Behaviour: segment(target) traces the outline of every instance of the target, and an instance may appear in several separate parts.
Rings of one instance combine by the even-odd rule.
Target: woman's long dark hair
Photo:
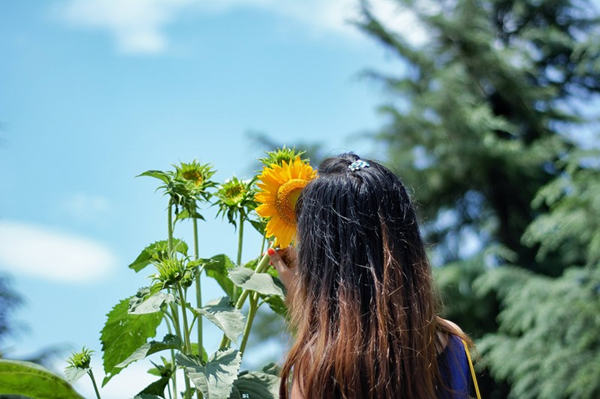
[[[290,289],[289,301],[290,323],[295,335],[295,341],[282,368],[281,397],[288,399],[290,372],[305,399],[330,398],[392,398],[433,399],[441,382],[437,362],[438,330],[468,338],[437,316],[438,305],[433,292],[430,266],[420,234],[415,212],[405,188],[397,176],[377,162],[367,160],[370,166],[353,171],[347,167],[360,157],[351,153],[324,160],[318,168],[318,176],[303,189],[296,206],[298,263],[296,281]]]

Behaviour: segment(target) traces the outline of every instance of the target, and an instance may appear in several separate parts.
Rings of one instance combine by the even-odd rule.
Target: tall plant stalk
[[[88,369],[88,374],[91,379],[93,386],[97,399],[101,399],[99,391],[94,377],[92,369]]]
[[[261,259],[258,264],[255,270],[256,273],[261,273],[267,270],[269,263],[269,257],[266,253]],[[240,296],[235,304],[235,309],[242,309],[247,298],[252,291],[247,289],[243,290]],[[224,334],[219,347],[220,350],[226,349],[230,342],[230,341]],[[251,321],[249,316],[245,329],[247,328],[249,332],[252,325],[254,317],[253,316]],[[248,325],[248,320],[251,322]]]
[[[198,350],[198,355],[201,359],[203,350],[203,321],[200,315],[197,320],[197,328]],[[201,275],[200,268],[196,274],[195,284],[196,294],[196,303],[198,308],[202,307]],[[199,246],[198,233],[197,218],[193,218],[194,251],[194,259],[197,260],[199,259]]]
[[[173,248],[173,234],[172,213],[172,209],[173,205],[170,199],[167,212],[168,232],[167,242],[168,244],[168,256],[172,256]],[[172,377],[173,394],[176,399],[177,397],[177,386],[176,365],[175,354],[173,350],[171,350],[172,363],[175,368],[175,372],[173,372]],[[180,331],[178,331],[178,326],[176,321],[179,315],[173,314],[173,322],[176,332],[180,337]],[[171,304],[171,312],[174,313],[176,312],[176,308]]]
[[[253,322],[258,309],[258,294],[252,293],[250,296],[250,306],[248,315],[245,327],[243,333],[243,337],[240,346],[240,352],[242,356],[243,356]]]
[[[178,282],[177,287],[177,291],[179,295],[180,300],[182,309],[183,325],[184,350],[185,354],[190,354],[191,350],[191,344],[189,335],[189,328],[187,316],[185,296],[182,287]]]
[[[236,262],[238,266],[241,266],[242,256],[243,243],[244,225],[245,218],[244,216],[244,212],[241,211],[240,214],[239,219],[238,240],[237,255]]]
[[[245,219],[244,212],[241,211],[239,216],[238,237],[237,253],[236,260],[236,264],[241,267],[242,257],[243,245],[244,223]],[[234,287],[233,296],[232,300],[236,302],[240,294],[240,287]]]

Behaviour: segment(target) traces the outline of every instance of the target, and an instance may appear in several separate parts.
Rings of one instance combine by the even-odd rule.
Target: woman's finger
[[[280,254],[275,249],[271,248],[269,248],[267,252],[270,258],[270,262],[280,274],[286,272],[288,268],[286,264],[283,260]]]
[[[286,263],[282,258],[278,251],[270,247],[267,252],[270,257],[271,261],[270,263],[274,266],[278,273],[280,279],[288,291],[294,277],[295,271],[289,267]]]

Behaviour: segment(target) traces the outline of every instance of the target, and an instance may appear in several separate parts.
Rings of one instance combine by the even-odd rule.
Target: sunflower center
[[[245,187],[240,184],[235,184],[230,186],[224,187],[223,196],[225,201],[228,205],[232,205],[236,204],[241,201],[245,193]]]
[[[291,224],[295,224],[295,205],[302,190],[308,182],[303,179],[291,179],[279,187],[276,200],[275,205],[280,216],[287,222]]]
[[[202,174],[198,171],[194,170],[183,171],[182,176],[186,179],[192,181],[197,185],[198,185],[202,184],[203,180]]]

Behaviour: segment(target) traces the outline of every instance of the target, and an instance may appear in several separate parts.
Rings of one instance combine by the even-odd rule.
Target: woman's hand
[[[291,285],[296,276],[297,254],[295,247],[288,247],[282,249],[276,250],[270,247],[267,252],[270,257],[270,264],[274,266],[278,273],[280,279],[289,293]]]

